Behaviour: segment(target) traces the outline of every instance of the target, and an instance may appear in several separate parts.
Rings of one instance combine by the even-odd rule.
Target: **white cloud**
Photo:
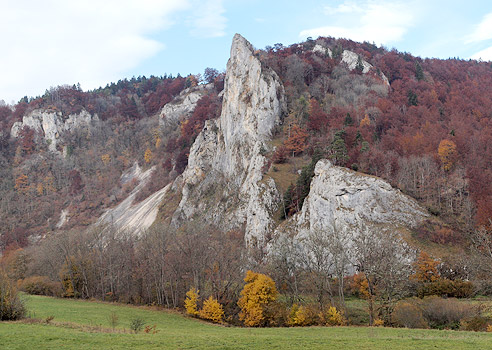
[[[325,13],[329,15],[341,14],[346,13],[363,12],[363,10],[360,6],[353,2],[348,1],[337,6],[338,7],[325,6],[324,9]]]
[[[488,47],[490,48],[487,48],[478,52],[471,56],[472,59],[487,61],[492,61],[492,47]]]
[[[209,0],[207,1],[199,0],[193,2],[193,13],[191,18],[188,22],[191,28],[190,32],[193,36],[205,38],[221,37],[226,35],[225,29],[227,24],[227,19],[223,15],[225,11],[223,4],[223,0]]]
[[[345,14],[348,18],[344,17],[344,24],[319,27],[301,31],[300,37],[307,37],[328,36],[348,38],[357,41],[366,41],[375,42],[378,44],[387,44],[400,41],[415,21],[415,7],[412,2],[378,1],[364,1],[358,5],[352,2],[345,2],[335,8],[326,7],[325,11],[328,15]]]
[[[473,43],[482,41],[492,39],[492,13],[488,13],[490,14],[485,15],[482,20],[475,28],[474,32],[469,35],[466,39],[465,43]]]
[[[0,39],[3,49],[0,58],[0,98],[9,101],[16,100],[25,95],[40,95],[47,88],[54,85],[80,83],[84,89],[94,88],[121,77],[122,73],[136,66],[144,60],[154,55],[164,48],[163,44],[151,38],[152,34],[165,29],[172,25],[171,14],[189,7],[189,2],[181,0],[139,0],[86,0],[82,1],[52,0],[41,1],[29,0],[20,0],[16,1],[0,0],[0,11],[2,18],[0,25]]]

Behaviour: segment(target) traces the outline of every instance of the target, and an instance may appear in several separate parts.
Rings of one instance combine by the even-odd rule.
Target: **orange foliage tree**
[[[422,251],[414,264],[415,272],[410,278],[415,280],[419,282],[433,282],[439,279],[439,273],[437,268],[440,262],[431,258],[427,253]]]
[[[455,162],[457,153],[456,152],[456,144],[452,141],[447,139],[443,139],[440,143],[438,147],[438,154],[442,164],[443,168],[445,171],[449,171],[451,169]]]
[[[307,146],[308,133],[300,127],[298,125],[294,124],[291,129],[289,138],[284,142],[284,147],[285,145],[286,150],[294,156],[298,154],[302,153]]]

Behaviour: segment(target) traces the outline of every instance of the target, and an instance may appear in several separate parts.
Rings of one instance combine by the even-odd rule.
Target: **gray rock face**
[[[92,116],[87,111],[83,110],[78,114],[70,114],[67,118],[63,118],[61,112],[57,112],[41,110],[35,110],[23,117],[23,121],[14,123],[11,129],[11,137],[17,138],[21,130],[26,126],[42,134],[45,140],[49,142],[49,149],[55,153],[57,142],[62,133],[67,131],[71,131],[81,127],[89,125],[93,122],[100,121],[97,115]]]
[[[417,226],[428,214],[415,200],[403,194],[399,190],[392,188],[390,184],[380,178],[355,172],[341,167],[334,166],[327,160],[323,159],[318,162],[315,168],[315,175],[311,183],[310,193],[305,200],[301,211],[289,219],[288,226],[301,236],[316,230],[330,230],[335,226],[348,235],[352,234],[355,236],[361,227],[372,225],[389,229],[410,228]]]
[[[332,52],[330,48],[326,48],[323,46],[319,44],[316,44],[312,50],[312,51],[316,53],[320,53],[322,55],[327,55],[328,57],[332,57]]]
[[[351,51],[347,50],[344,50],[342,56],[342,63],[343,61],[347,65],[350,70],[354,70],[356,68],[359,56],[355,53]],[[373,66],[369,63],[366,61],[362,59],[363,70],[362,72],[363,74],[367,74]],[[380,76],[384,83],[389,86],[389,82],[386,76],[382,73],[381,72]]]
[[[194,110],[199,99],[213,88],[213,84],[209,84],[205,85],[201,85],[183,90],[178,96],[164,106],[160,112],[159,123],[162,126],[166,126],[167,124],[179,122],[188,118]]]
[[[182,199],[176,212],[173,217],[173,222],[176,226],[197,214],[227,230],[245,225],[247,242],[263,242],[267,233],[273,229],[271,214],[277,207],[280,200],[280,196],[273,180],[262,182],[262,168],[266,161],[262,154],[268,148],[266,141],[270,140],[274,127],[280,123],[285,107],[283,87],[279,78],[273,70],[263,67],[260,61],[255,57],[253,48],[249,42],[236,33],[231,48],[231,57],[228,62],[223,97],[222,113],[219,120],[209,120],[191,148],[187,168],[178,181],[182,189]]]

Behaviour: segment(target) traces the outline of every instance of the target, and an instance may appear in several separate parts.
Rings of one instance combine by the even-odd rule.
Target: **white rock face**
[[[318,162],[315,168],[315,175],[311,183],[310,193],[305,200],[301,211],[289,219],[288,225],[295,229],[298,235],[305,235],[312,230],[328,230],[335,226],[344,232],[355,234],[362,227],[369,225],[376,225],[390,229],[407,228],[415,227],[428,215],[424,209],[420,207],[415,200],[403,194],[399,190],[392,188],[390,184],[380,178],[355,172],[341,167],[334,166],[327,160],[323,159]]]
[[[356,68],[358,60],[359,55],[353,52],[348,50],[344,50],[342,56],[342,63],[343,61],[347,65],[350,70],[354,70]],[[362,59],[363,70],[362,72],[363,74],[367,74],[373,66],[369,63],[366,61]],[[382,73],[381,72],[380,76],[383,81],[386,85],[389,85],[389,82],[386,76]]]
[[[278,207],[280,196],[273,180],[262,182],[262,168],[266,160],[262,153],[267,148],[266,141],[270,140],[274,127],[280,123],[285,107],[283,87],[278,76],[273,70],[263,67],[261,63],[254,55],[253,47],[242,36],[235,34],[231,49],[231,57],[228,62],[223,97],[222,113],[218,120],[209,120],[191,148],[187,168],[177,182],[182,188],[182,199],[173,217],[173,224],[178,225],[197,214],[225,229],[229,229],[245,226],[247,243],[263,243],[267,233],[273,231],[271,213]]]
[[[180,94],[162,108],[159,118],[159,124],[162,126],[174,122],[181,121],[190,117],[199,99],[213,88],[213,84],[208,84],[204,85],[201,85],[183,90]]]
[[[319,44],[316,44],[312,51],[316,53],[316,52],[321,54],[323,55],[327,55],[328,57],[332,57],[332,52],[330,48],[326,48]]]
[[[72,131],[78,128],[89,125],[93,122],[100,121],[97,115],[92,116],[87,111],[83,110],[78,114],[70,114],[67,118],[63,118],[61,112],[56,112],[41,110],[35,110],[23,117],[23,121],[14,123],[11,129],[11,137],[17,138],[21,130],[26,126],[42,134],[45,139],[49,142],[49,147],[50,151],[56,151],[57,142],[62,133],[68,131]]]
[[[59,221],[58,222],[56,225],[56,228],[60,229],[67,221],[68,223],[68,216],[69,212],[68,209],[63,209],[61,212]]]

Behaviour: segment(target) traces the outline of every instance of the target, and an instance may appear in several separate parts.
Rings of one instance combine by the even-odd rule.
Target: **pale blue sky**
[[[257,49],[280,42],[287,45],[305,40],[308,35],[316,39],[319,35],[350,38],[356,41],[365,40],[423,57],[447,58],[451,57],[492,59],[492,1],[455,1],[433,0],[382,1],[372,0],[357,1],[215,0],[47,0],[43,1],[27,0],[0,0],[0,40],[4,46],[0,58],[0,98],[7,102],[16,101],[24,95],[39,95],[52,85],[81,83],[83,89],[91,89],[121,78],[142,75],[150,75],[202,73],[206,66],[224,70],[229,54],[230,44],[234,33],[242,33]]]

